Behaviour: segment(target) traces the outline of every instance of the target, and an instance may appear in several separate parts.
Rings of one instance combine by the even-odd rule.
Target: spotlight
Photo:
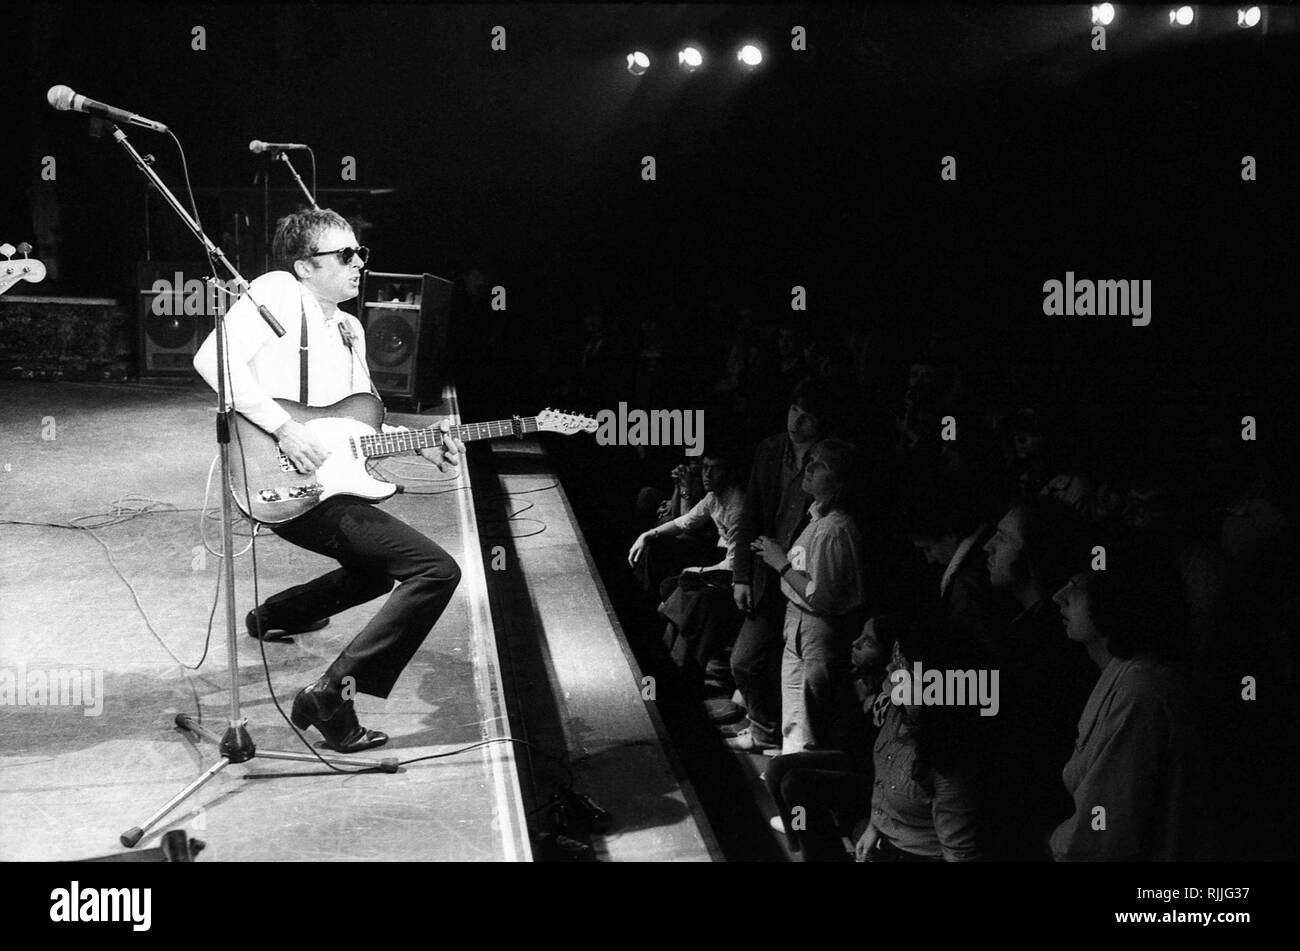
[[[1238,9],[1237,14],[1237,25],[1242,28],[1252,28],[1259,24],[1261,17],[1261,9],[1257,6],[1253,6],[1243,9]]]
[[[1108,26],[1113,22],[1115,14],[1115,7],[1109,2],[1093,6],[1091,10],[1092,23],[1097,25]]]
[[[1171,25],[1182,26],[1188,26],[1193,22],[1194,16],[1194,12],[1192,6],[1185,5],[1170,11],[1169,16]]]
[[[639,51],[635,51],[627,55],[627,70],[635,76],[641,76],[648,70],[650,63],[649,57],[643,52]]]
[[[761,64],[763,58],[762,53],[756,46],[749,44],[742,47],[737,54],[739,61],[747,68],[752,69]]]
[[[701,52],[697,48],[688,46],[681,50],[678,55],[679,63],[681,65],[689,71],[693,72],[702,65],[703,57]]]

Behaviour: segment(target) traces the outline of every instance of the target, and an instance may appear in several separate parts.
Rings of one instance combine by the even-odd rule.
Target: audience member
[[[994,662],[1000,673],[1000,704],[994,740],[994,759],[999,765],[989,776],[990,855],[1007,860],[1050,860],[1045,847],[1046,836],[1072,809],[1059,779],[1071,752],[1079,713],[1098,676],[1083,646],[1065,637],[1061,613],[1051,597],[1078,571],[1087,566],[1091,545],[1084,521],[1064,502],[1034,494],[1012,505],[984,546],[991,583],[995,589],[1011,593],[1021,609],[996,640]]]
[[[855,447],[834,438],[817,443],[803,474],[803,490],[814,498],[809,510],[809,522],[788,551],[773,539],[761,535],[753,544],[754,551],[777,573],[786,602],[781,680],[783,754],[829,744],[837,687],[848,669],[852,635],[858,624],[857,610],[864,603],[861,535],[849,513],[849,494],[861,468]]]
[[[875,705],[880,726],[874,749],[874,782],[869,823],[854,844],[857,861],[879,862],[974,861],[983,858],[980,845],[980,765],[987,752],[984,737],[986,721],[977,705],[952,703],[918,704],[909,684],[917,665],[927,672],[967,671],[980,667],[979,655],[964,636],[926,624],[915,627],[902,626],[898,630],[889,670],[890,683]]]
[[[1213,839],[1201,741],[1189,693],[1175,664],[1185,612],[1180,609],[1177,582],[1160,552],[1147,546],[1110,546],[1105,570],[1082,570],[1053,596],[1064,617],[1066,637],[1083,645],[1101,674],[1081,713],[1074,752],[1063,772],[1064,783],[1074,802],[1074,812],[1051,834],[1050,847],[1056,861],[1179,861],[1206,858]]]
[[[925,610],[935,614],[943,623],[971,639],[991,654],[996,654],[995,636],[1015,613],[1014,603],[1007,593],[995,591],[991,584],[982,550],[994,530],[982,517],[973,487],[965,477],[933,471],[903,487],[900,508],[901,529],[905,537],[924,554],[926,562],[942,570],[937,586],[937,600],[923,605]]]
[[[747,712],[748,726],[727,743],[737,750],[756,751],[776,748],[780,721],[779,675],[785,602],[776,571],[755,557],[750,545],[764,535],[787,550],[802,530],[811,500],[803,487],[804,472],[813,445],[824,435],[822,420],[829,411],[831,397],[813,380],[803,380],[792,392],[785,431],[762,441],[756,449],[736,540],[733,591],[736,605],[746,616],[732,653],[732,673]]]

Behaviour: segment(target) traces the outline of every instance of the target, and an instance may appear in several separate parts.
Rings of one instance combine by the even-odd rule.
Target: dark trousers
[[[447,606],[460,579],[460,568],[448,553],[423,534],[375,506],[353,498],[334,497],[289,522],[271,528],[277,535],[300,547],[337,560],[341,567],[309,582],[287,589],[267,599],[264,607],[273,626],[291,629],[338,613],[389,592],[397,581],[398,585],[382,607],[333,662],[326,674],[335,683],[352,676],[357,691],[386,699],[398,677]]]
[[[738,632],[742,617],[734,605],[730,571],[721,570],[699,573],[686,573],[666,579],[660,584],[660,614],[668,619],[669,626],[665,634],[665,643],[676,659],[680,648],[682,667],[694,674],[708,674],[719,677],[730,677],[729,665],[723,660]],[[676,643],[679,638],[685,642],[683,647]]]
[[[648,593],[659,592],[664,581],[670,578],[676,578],[685,567],[711,564],[717,561],[721,553],[715,544],[690,536],[678,535],[653,539],[645,545],[642,556],[632,570],[639,585]]]
[[[780,679],[783,644],[783,623],[786,600],[780,591],[769,584],[760,603],[742,625],[731,654],[731,668],[735,683],[745,702],[751,734],[760,740],[779,744],[781,740],[781,700]]]
[[[854,822],[870,816],[872,781],[871,763],[843,752],[826,751],[793,753],[776,757],[765,771],[764,779],[789,833],[790,842],[795,851],[803,850],[806,861],[848,861],[841,839],[850,835]]]

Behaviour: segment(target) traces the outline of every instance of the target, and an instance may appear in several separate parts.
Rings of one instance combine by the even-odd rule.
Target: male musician
[[[335,496],[271,530],[296,545],[339,561],[339,569],[270,597],[246,618],[250,635],[258,637],[277,630],[289,634],[320,630],[332,615],[396,590],[317,681],[302,689],[293,702],[292,719],[301,729],[315,725],[332,749],[349,754],[384,744],[388,735],[360,726],[351,697],[357,691],[386,699],[397,678],[447,606],[461,576],[455,559],[429,538],[375,506],[354,497]],[[324,462],[327,452],[311,431],[272,400],[279,397],[321,407],[370,388],[360,323],[336,306],[357,296],[361,270],[368,256],[345,219],[332,210],[307,210],[280,219],[273,242],[273,270],[252,281],[249,293],[236,302],[227,313],[229,388],[236,411],[274,436],[284,454],[300,472],[309,473]],[[215,390],[218,378],[215,337],[211,334],[194,357],[195,368]],[[445,446],[420,451],[442,471],[457,465],[464,445],[448,435]],[[268,308],[287,332],[277,339],[249,298]]]

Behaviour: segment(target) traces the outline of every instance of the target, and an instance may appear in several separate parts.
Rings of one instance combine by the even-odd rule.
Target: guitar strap
[[[304,406],[308,405],[308,328],[304,302],[300,298],[301,318],[300,359],[300,387],[299,402]]]
[[[360,362],[371,392],[376,398],[383,402],[382,397],[371,378],[368,370],[358,356],[354,348],[354,335],[347,322],[347,316],[345,312],[338,320],[338,328],[341,339],[348,350],[351,358],[349,383],[352,384],[352,373],[356,365]]]

